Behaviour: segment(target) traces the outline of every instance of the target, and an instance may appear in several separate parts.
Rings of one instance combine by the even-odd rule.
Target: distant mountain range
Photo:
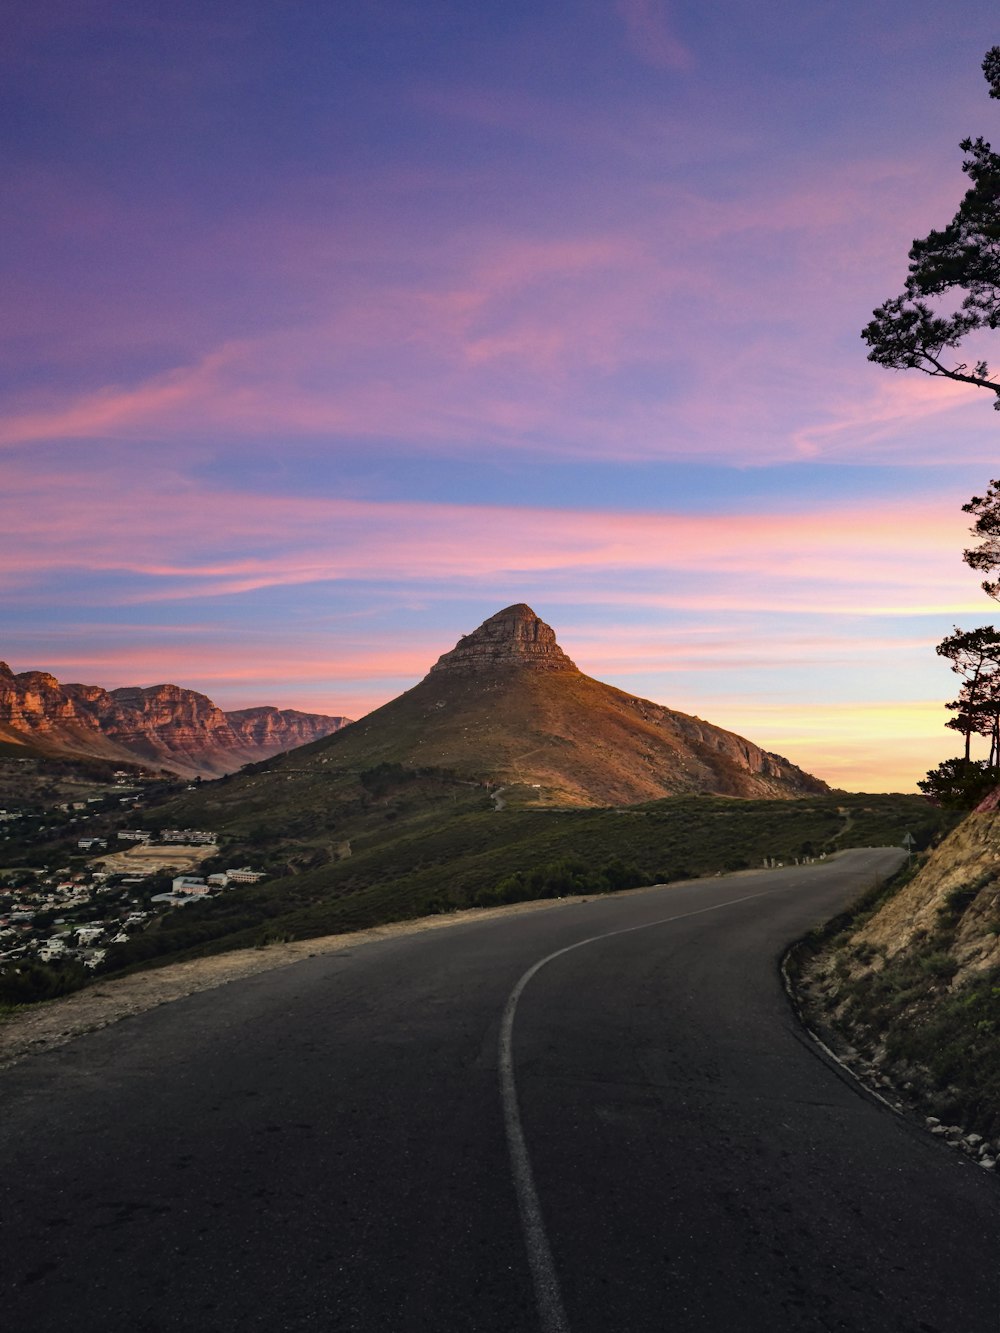
[[[108,690],[97,686],[60,683],[54,676],[38,670],[15,674],[6,663],[0,662],[0,741],[27,746],[44,754],[72,754],[146,765],[188,777],[216,777],[335,732],[351,720],[265,706],[224,713],[204,694],[169,684]]]
[[[519,800],[562,805],[625,805],[677,794],[702,792],[728,796],[781,798],[829,791],[827,784],[746,739],[703,720],[623,692],[583,674],[558,645],[554,631],[523,603],[499,611],[440,658],[421,682],[401,696],[296,756],[295,764],[328,764],[360,772],[382,763],[449,769],[463,776],[518,788]]]

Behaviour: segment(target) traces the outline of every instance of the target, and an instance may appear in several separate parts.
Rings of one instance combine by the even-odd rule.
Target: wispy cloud
[[[107,475],[76,471],[41,481],[29,470],[9,469],[8,496],[15,503],[2,542],[7,547],[0,580],[12,593],[36,587],[49,571],[69,568],[126,579],[101,593],[118,602],[212,597],[329,581],[495,581],[560,577],[585,588],[587,578],[641,573],[662,586],[614,589],[621,602],[720,609],[746,605],[784,607],[822,604],[827,613],[857,614],[890,608],[897,614],[961,602],[977,595],[955,557],[967,531],[960,515],[944,513],[931,501],[883,503],[866,507],[811,506],[806,512],[723,515],[360,501],[194,488],[165,470],[146,466],[141,480],[133,471]],[[680,574],[685,578],[672,589],[668,580]]]
[[[230,220],[195,239],[191,219],[146,219],[131,212],[122,218],[99,196],[86,204],[102,242],[87,273],[101,269],[118,233],[152,235],[164,252],[162,272],[182,268],[200,281],[197,309],[167,286],[135,301],[136,269],[149,258],[137,252],[114,284],[76,288],[55,273],[10,311],[10,324],[30,320],[29,348],[44,349],[66,387],[40,390],[31,365],[0,400],[0,443],[12,446],[38,441],[156,440],[177,445],[264,450],[277,438],[351,449],[359,438],[415,452],[472,455],[496,445],[537,455],[626,459],[713,458],[759,464],[804,457],[854,459],[928,454],[926,423],[963,412],[967,397],[894,386],[866,366],[857,330],[892,275],[871,277],[871,295],[860,295],[863,273],[886,269],[887,208],[905,217],[921,187],[912,170],[874,158],[780,180],[767,175],[725,201],[685,180],[627,187],[628,213],[567,227],[562,218],[531,229],[479,216],[405,239],[391,223],[338,215],[334,226],[320,221],[331,186],[318,186],[318,203],[300,183],[298,218],[271,201],[258,214]],[[24,190],[42,216],[54,184]],[[399,181],[401,213],[425,182]],[[855,341],[848,356],[839,343],[845,321]],[[405,243],[410,262],[404,276],[395,257]],[[985,426],[965,446],[976,457]],[[93,340],[82,332],[97,317]]]

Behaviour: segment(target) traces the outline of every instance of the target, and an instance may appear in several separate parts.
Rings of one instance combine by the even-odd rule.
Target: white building
[[[164,829],[160,837],[163,843],[188,845],[197,844],[215,844],[217,840],[217,834],[213,832],[188,828],[184,829]]]
[[[265,872],[261,872],[253,871],[248,865],[241,868],[230,868],[226,870],[227,882],[239,884],[250,884],[255,883],[265,877]]]
[[[175,894],[208,894],[208,886],[204,880],[197,877],[183,875],[172,878],[171,892]]]

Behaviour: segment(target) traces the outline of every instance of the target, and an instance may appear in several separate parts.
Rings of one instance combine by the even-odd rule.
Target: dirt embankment
[[[958,965],[951,982],[955,987],[977,972],[1000,964],[1000,811],[970,814],[930,856],[918,875],[864,924],[851,941],[856,945],[876,951],[871,963],[878,968],[875,958],[892,959],[906,949],[943,933],[951,934],[946,946]],[[953,932],[943,932],[944,917],[955,917]]]
[[[992,1137],[996,1156],[1000,1157],[1000,810],[974,812],[934,850],[915,876],[883,901],[871,902],[794,951],[790,958],[795,993],[806,1020],[858,1075],[894,1103],[930,1117],[934,1131],[950,1132],[957,1143],[971,1132],[977,1152],[984,1151],[980,1135]]]

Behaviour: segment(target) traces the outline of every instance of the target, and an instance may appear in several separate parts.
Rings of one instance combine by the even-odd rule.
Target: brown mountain
[[[225,713],[203,694],[168,684],[145,688],[127,687],[109,691],[97,686],[60,683],[52,674],[35,671],[14,674],[6,663],[0,662],[0,739],[29,745],[48,753],[69,753],[143,764],[189,776],[219,776],[282,751],[325,736],[348,724],[349,719],[264,707]]]
[[[704,721],[623,692],[583,674],[557,644],[554,632],[525,604],[502,609],[440,658],[419,685],[308,751],[302,760],[363,769],[385,762],[454,769],[463,775],[521,789],[521,797],[559,805],[625,805],[679,793],[702,792],[734,796],[783,798],[828,790],[826,784],[743,738]]]

